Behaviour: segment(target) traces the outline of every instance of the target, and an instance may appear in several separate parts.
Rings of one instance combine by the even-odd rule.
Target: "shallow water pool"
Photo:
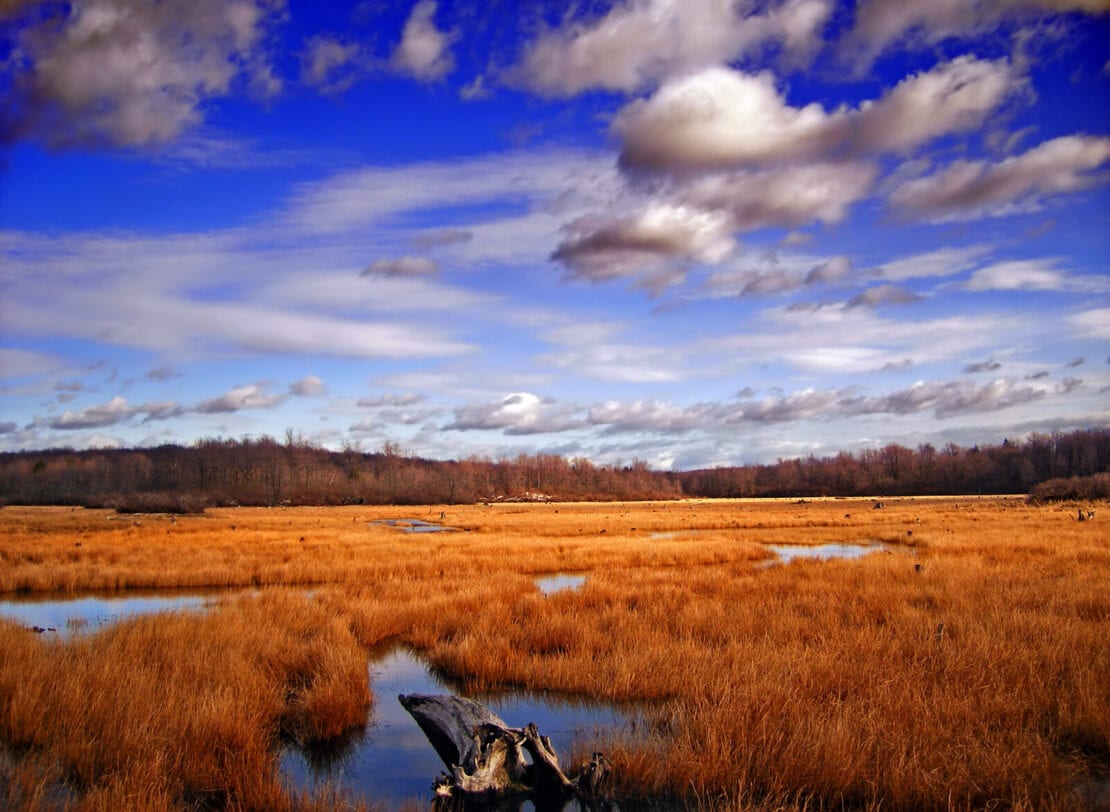
[[[445,767],[415,721],[401,706],[396,696],[411,693],[464,695],[460,688],[434,675],[420,656],[406,648],[396,648],[371,663],[371,685],[375,700],[370,725],[326,750],[290,747],[282,754],[280,768],[286,781],[303,792],[330,787],[347,797],[381,803],[391,810],[411,801],[424,808],[432,800],[431,783]],[[597,732],[627,725],[627,717],[613,706],[521,692],[510,692],[491,695],[472,695],[511,726],[520,727],[534,721],[542,734],[548,736],[565,767],[573,747],[579,745],[590,751]]]
[[[59,595],[52,593],[37,595],[21,595],[0,600],[0,616],[42,633],[67,639],[75,634],[96,630],[129,617],[163,612],[204,609],[229,592],[222,590],[176,592],[128,590],[117,592],[103,592]]]

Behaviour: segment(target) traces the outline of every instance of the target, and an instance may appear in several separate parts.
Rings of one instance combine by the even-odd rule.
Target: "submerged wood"
[[[523,797],[538,803],[559,802],[576,796],[584,800],[596,801],[607,776],[607,764],[601,754],[595,754],[581,776],[572,779],[565,774],[549,739],[541,734],[533,722],[522,728],[512,728],[483,705],[470,699],[447,695],[399,695],[400,703],[419,725],[449,771],[435,783],[436,795],[466,799]],[[531,764],[525,759],[525,751],[531,758]]]

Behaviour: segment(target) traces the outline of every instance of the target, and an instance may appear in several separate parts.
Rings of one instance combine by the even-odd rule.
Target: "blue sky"
[[[683,469],[899,444],[992,443],[1037,432],[1110,425],[1110,5],[1103,0],[751,0],[625,0],[621,2],[406,2],[310,3],[293,0],[104,0],[68,3],[5,0],[0,14],[0,450],[190,443],[200,438],[295,434],[329,448],[398,445],[408,453],[440,459],[541,452]]]

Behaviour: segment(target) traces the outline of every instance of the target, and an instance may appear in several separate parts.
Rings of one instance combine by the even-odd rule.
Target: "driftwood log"
[[[512,728],[483,705],[470,699],[447,695],[410,694],[398,696],[401,704],[421,728],[449,771],[433,784],[437,797],[458,799],[467,802],[533,801],[537,809],[560,809],[570,798],[577,798],[588,808],[602,809],[609,806],[603,799],[608,770],[607,761],[597,753],[579,775],[571,777],[564,773],[548,738],[540,734],[533,722],[522,728]]]

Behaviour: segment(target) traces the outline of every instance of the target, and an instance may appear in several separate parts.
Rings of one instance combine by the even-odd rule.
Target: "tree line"
[[[205,439],[188,446],[170,445],[142,449],[52,450],[0,453],[0,503],[103,506],[126,510],[200,510],[209,506],[465,503],[512,500],[629,500],[691,498],[941,495],[1030,493],[1041,498],[1110,498],[1110,428],[1031,436],[991,446],[921,445],[914,449],[895,444],[854,453],[780,460],[773,464],[736,466],[678,472],[653,470],[645,463],[598,465],[586,459],[539,454],[497,459],[431,460],[407,455],[391,442],[375,453],[349,448],[333,451],[313,446],[291,434],[283,442],[273,438]]]

